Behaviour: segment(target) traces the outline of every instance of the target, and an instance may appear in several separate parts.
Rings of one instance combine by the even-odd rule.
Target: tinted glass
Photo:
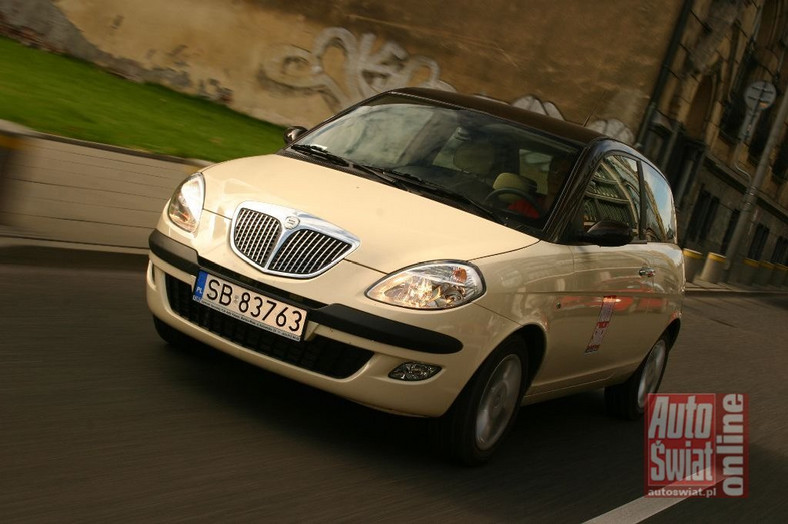
[[[676,220],[672,194],[670,187],[664,177],[650,165],[643,163],[644,186],[643,190],[645,210],[645,218],[644,231],[647,241],[667,242],[676,243]]]
[[[637,164],[634,160],[628,157],[611,155],[605,158],[598,167],[585,193],[582,209],[583,217],[583,226],[586,230],[595,223],[603,219],[609,219],[628,224],[632,229],[634,237],[638,236],[640,210],[639,187]]]
[[[386,96],[359,107],[307,135],[297,142],[301,145],[310,145],[359,165],[384,170],[391,176],[440,187],[458,195],[453,203],[462,209],[479,212],[468,206],[467,199],[493,213],[497,220],[511,227],[518,228],[523,225],[538,228],[545,224],[550,212],[570,173],[579,152],[578,147],[563,140],[490,115],[466,109],[432,104],[400,96]],[[436,198],[436,194],[421,188],[423,196]],[[442,201],[451,200],[445,192],[439,195]]]

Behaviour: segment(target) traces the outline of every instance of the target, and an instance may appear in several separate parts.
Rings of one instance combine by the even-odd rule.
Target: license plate
[[[307,311],[293,306],[212,275],[200,270],[194,289],[193,299],[197,302],[255,326],[293,340],[300,341],[307,321]]]

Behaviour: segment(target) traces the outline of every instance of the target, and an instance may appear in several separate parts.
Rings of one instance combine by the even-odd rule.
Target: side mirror
[[[301,126],[293,126],[287,128],[284,132],[284,141],[287,146],[295,141],[307,131],[307,129]]]
[[[605,247],[613,247],[626,245],[633,240],[632,229],[630,225],[614,220],[604,219],[592,225],[587,231],[581,233],[580,238],[581,241]]]

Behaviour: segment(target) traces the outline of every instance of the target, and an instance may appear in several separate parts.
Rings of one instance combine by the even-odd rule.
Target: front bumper
[[[388,318],[340,303],[326,304],[258,280],[254,271],[235,271],[247,266],[238,266],[232,269],[200,257],[196,249],[155,230],[150,238],[150,261],[147,279],[147,301],[153,315],[183,333],[248,362],[276,373],[378,409],[417,416],[440,416],[448,409],[483,359],[511,326],[503,319],[473,304],[442,314],[441,328],[452,331],[452,324],[465,340],[411,323]],[[200,269],[207,271],[285,302],[309,310],[309,322],[302,342],[296,342],[268,333],[199,304],[191,299],[193,284]],[[387,377],[391,370],[409,360],[441,366],[442,370],[432,378],[418,382],[406,382]],[[404,311],[403,315],[413,315],[415,320],[422,312]],[[341,269],[335,268],[321,278]]]
[[[322,325],[376,341],[390,344],[427,353],[446,354],[459,352],[462,348],[462,343],[454,337],[377,316],[339,304],[324,305],[301,298],[302,306],[310,310],[310,318]],[[151,252],[180,270],[196,276],[197,272],[202,268],[245,286],[250,287],[285,302],[290,301],[282,296],[282,292],[238,274],[231,273],[226,269],[200,258],[195,250],[168,237],[156,229],[150,236],[149,241]]]

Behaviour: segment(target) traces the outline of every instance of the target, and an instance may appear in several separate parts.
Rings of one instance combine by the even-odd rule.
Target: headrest
[[[533,180],[525,178],[513,173],[504,172],[498,175],[493,184],[493,189],[512,188],[528,192],[532,192],[535,188],[535,183]]]
[[[526,193],[535,194],[536,190],[536,182],[531,179],[522,177],[513,173],[504,172],[497,176],[493,184],[493,189],[511,188],[526,192]],[[522,198],[514,194],[505,194],[500,197],[501,201],[511,203]]]
[[[493,164],[495,157],[494,147],[488,142],[467,142],[460,145],[455,152],[454,157],[454,165],[460,170],[475,174],[488,175]]]

